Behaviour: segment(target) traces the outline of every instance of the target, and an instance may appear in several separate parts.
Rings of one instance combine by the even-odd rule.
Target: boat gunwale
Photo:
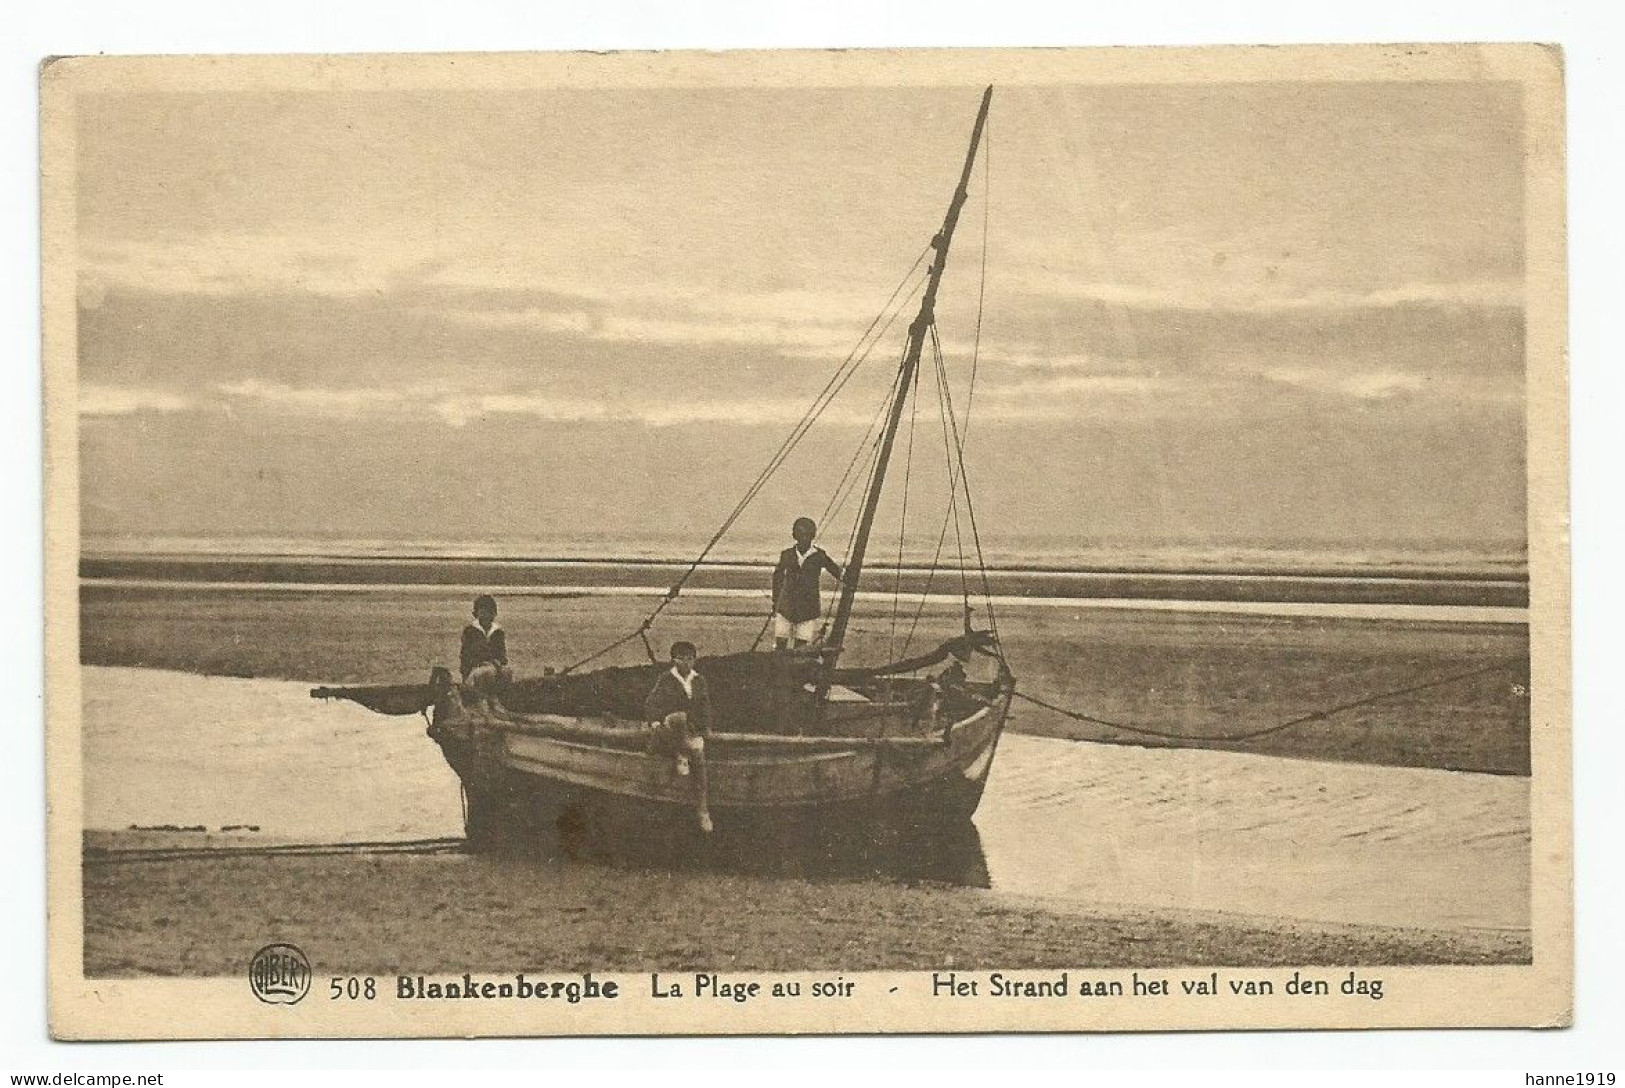
[[[503,743],[502,764],[508,773],[600,794],[623,801],[629,800],[680,807],[689,803],[689,798],[671,795],[641,780],[624,779],[612,789],[575,769],[548,764],[543,758],[514,752]],[[788,752],[788,758],[715,759],[713,768],[784,767],[794,764],[830,763],[869,757],[882,758],[887,746],[864,739],[861,744],[824,751]],[[712,797],[712,809],[764,813],[814,810],[876,800],[868,791],[842,796],[821,796],[743,801]],[[990,760],[1003,731],[1003,720],[1015,695],[1012,684],[1002,687],[998,699],[948,727],[945,734],[980,723],[995,711],[1004,710],[988,737],[970,755],[971,764],[984,759]],[[597,755],[636,756],[637,749],[616,748],[533,734],[532,738],[575,751]],[[931,740],[929,748],[922,746],[920,751],[941,751],[952,746],[946,741]],[[508,735],[526,736],[511,730]]]
[[[915,748],[933,750],[949,746],[953,732],[973,725],[1002,705],[1007,709],[1015,691],[1012,683],[1000,686],[995,698],[969,715],[942,728],[910,735],[865,737],[716,732],[707,735],[708,746],[754,748],[765,750],[762,759],[753,762],[767,763],[791,758],[834,757],[883,749]],[[580,725],[581,719],[571,719],[566,715],[546,715],[557,722],[532,722],[479,714],[472,715],[481,719],[481,726],[491,732],[548,740],[586,751],[626,752],[636,750],[632,745],[642,739],[642,732],[635,725],[620,731],[608,726]],[[580,728],[624,732],[627,745],[593,742],[590,738],[562,736],[543,731],[544,727],[554,724],[561,730]],[[731,764],[743,764],[746,760],[725,760]],[[776,747],[782,749],[782,755],[771,752]]]
[[[611,753],[635,756],[642,755],[641,748],[619,748],[593,744],[561,737],[520,733],[512,734],[530,739],[550,742],[561,747],[594,754]],[[864,750],[856,748],[833,748],[824,750],[815,749],[798,751],[790,754],[793,759],[807,763],[832,761],[850,758]],[[708,750],[707,754],[710,766],[725,765],[733,767],[784,765],[786,758],[766,754],[740,759],[715,757]],[[529,759],[525,756],[517,756],[505,748],[505,753],[508,757]]]

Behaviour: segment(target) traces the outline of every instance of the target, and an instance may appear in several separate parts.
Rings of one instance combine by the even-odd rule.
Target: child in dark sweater
[[[672,667],[661,675],[645,702],[645,718],[650,724],[651,748],[673,756],[676,775],[688,776],[692,768],[698,820],[702,831],[709,833],[713,829],[708,807],[704,740],[710,731],[711,706],[705,678],[695,670],[697,651],[692,643],[679,641],[671,647]]]
[[[460,663],[463,682],[478,692],[487,694],[512,680],[508,663],[504,630],[496,623],[497,607],[495,599],[489,595],[480,595],[474,602],[473,611],[474,622],[467,624],[462,633]]]

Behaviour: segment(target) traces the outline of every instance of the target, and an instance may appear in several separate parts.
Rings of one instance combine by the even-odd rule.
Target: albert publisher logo
[[[275,943],[265,946],[254,955],[249,968],[249,981],[254,995],[264,1003],[293,1005],[300,1001],[309,991],[311,979],[311,967],[307,958],[299,948],[290,944]]]

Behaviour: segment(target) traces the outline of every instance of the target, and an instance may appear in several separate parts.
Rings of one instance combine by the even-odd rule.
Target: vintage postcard
[[[42,66],[46,411],[50,1025],[59,1038],[946,1032],[1568,1024],[1572,992],[1563,91],[1561,54],[1540,45],[1288,48],[55,59]]]

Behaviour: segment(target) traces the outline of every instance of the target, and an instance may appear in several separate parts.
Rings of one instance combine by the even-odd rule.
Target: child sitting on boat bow
[[[512,673],[507,659],[505,631],[495,622],[498,610],[494,596],[483,594],[475,599],[472,610],[474,621],[465,626],[461,640],[460,664],[463,683],[481,695],[490,695],[512,681]]]

